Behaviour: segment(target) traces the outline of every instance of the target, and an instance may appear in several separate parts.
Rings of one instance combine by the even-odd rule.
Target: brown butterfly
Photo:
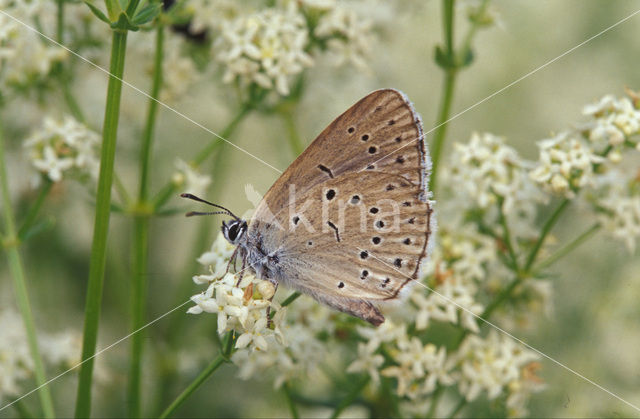
[[[222,224],[224,237],[236,247],[236,254],[257,277],[298,290],[333,308],[358,317],[378,326],[385,319],[374,303],[397,299],[406,286],[418,278],[421,263],[427,255],[435,222],[428,184],[430,160],[424,141],[421,120],[404,94],[394,89],[384,89],[370,93],[333,121],[286,170],[265,195],[249,222],[240,219],[224,208],[188,194],[182,195],[221,208],[234,220]]]

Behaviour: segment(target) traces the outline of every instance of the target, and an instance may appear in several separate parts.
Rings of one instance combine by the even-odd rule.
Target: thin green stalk
[[[301,293],[297,292],[294,292],[285,299],[281,305],[281,307],[285,307],[292,303],[294,301],[299,297],[301,296]]]
[[[431,149],[432,167],[430,183],[430,190],[435,191],[437,187],[438,170],[447,130],[452,105],[453,93],[458,72],[458,68],[454,64],[455,55],[454,50],[454,0],[443,0],[443,27],[445,42],[445,49],[450,65],[445,69],[445,79],[441,95],[440,106],[436,123],[437,127]]]
[[[503,228],[503,240],[508,251],[510,257],[513,265],[514,270],[517,274],[520,270],[517,257],[512,243],[511,236],[506,217],[504,213],[503,208],[504,199],[499,199],[498,206],[500,223]]]
[[[427,413],[427,418],[434,418],[436,413],[438,404],[441,397],[444,391],[444,387],[438,383],[438,385],[431,397],[432,401],[429,407],[429,409]]]
[[[241,107],[239,111],[223,131],[211,141],[209,145],[199,152],[192,161],[194,165],[198,166],[204,162],[211,154],[214,151],[218,148],[219,143],[225,140],[234,132],[238,125],[247,115],[251,109],[247,104]],[[221,147],[221,149],[229,148],[227,147],[231,146],[227,144],[226,147]]]
[[[197,390],[220,366],[228,360],[223,354],[219,354],[196,378],[167,408],[160,416],[160,418],[166,418],[171,416],[179,406]]]
[[[220,178],[222,174],[221,166],[226,158],[226,154],[221,155],[223,149],[230,147],[220,138],[228,139],[238,126],[241,121],[246,117],[251,109],[249,106],[243,106],[220,134],[220,137],[216,137],[204,148],[196,155],[192,162],[196,167],[201,165],[214,151],[218,150],[219,152],[214,165],[214,189],[217,184],[222,183]],[[159,209],[175,194],[177,187],[173,182],[170,181],[161,188],[159,193],[153,199],[153,205],[155,209]],[[197,251],[201,251],[200,247]]]
[[[467,403],[466,397],[462,397],[459,401],[458,403],[447,417],[448,418],[452,419],[464,408]]]
[[[33,418],[35,417],[23,402],[22,400],[16,400],[13,404],[13,405],[15,409],[18,413],[19,417],[24,419]]]
[[[30,208],[23,222],[18,231],[18,238],[22,239],[27,231],[32,227],[35,220],[41,208],[44,201],[51,189],[53,182],[47,177],[43,177],[43,182],[36,200]]]
[[[134,216],[132,264],[131,293],[132,331],[136,331],[142,327],[145,321],[148,269],[149,224],[150,222],[149,215],[146,211],[149,186],[149,172],[155,125],[157,120],[158,106],[157,98],[162,84],[162,70],[164,39],[164,26],[159,25],[156,32],[156,46],[154,63],[153,78],[146,124],[143,134],[140,155],[140,179],[137,208],[141,213]],[[132,335],[128,399],[128,417],[141,417],[141,370],[145,336],[144,330]]]
[[[0,125],[0,179],[5,222],[5,244],[10,272],[13,280],[18,306],[23,320],[29,348],[34,365],[36,382],[40,387],[38,392],[43,411],[45,417],[50,418],[55,417],[53,404],[49,388],[45,385],[46,381],[45,371],[38,345],[35,324],[30,305],[23,264],[18,248],[19,240],[16,234],[15,220],[11,205],[4,149],[4,139]]]
[[[545,269],[567,254],[592,237],[595,233],[599,231],[601,227],[600,223],[596,223],[576,238],[563,247],[551,256],[536,266],[531,270],[534,272],[539,272]]]
[[[571,201],[565,198],[558,206],[543,226],[541,233],[539,237],[531,251],[527,259],[526,263],[524,267],[524,272],[528,272],[533,264],[543,243],[547,236],[558,220],[560,216],[568,206]]]
[[[93,356],[95,352],[97,338],[106,260],[106,249],[110,215],[111,193],[116,146],[123,73],[125,60],[127,32],[119,31],[113,31],[112,42],[110,72],[111,76],[108,85],[103,132],[103,136],[97,194],[93,239],[90,262],[83,335],[82,364],[80,369],[76,404],[75,417],[82,418],[90,416],[91,412],[91,388],[93,368]]]
[[[162,71],[162,67],[164,52],[164,27],[160,24],[156,31],[155,53],[152,86],[150,94],[151,98],[149,101],[148,114],[143,137],[143,143],[140,154],[140,173],[139,196],[140,201],[146,201],[148,194],[149,184],[148,180],[151,151],[153,143],[154,133],[158,110],[158,98],[163,78]]]
[[[293,115],[290,111],[286,111],[281,113],[282,116],[285,123],[288,135],[287,136],[290,148],[296,157],[304,151],[305,147],[298,133],[293,116]]]
[[[287,382],[286,384],[286,381],[283,385],[283,391],[285,395],[286,400],[291,413],[292,418],[297,419],[299,418],[299,415],[296,404],[293,398],[291,390]]]
[[[63,35],[64,31],[64,4],[65,0],[57,0],[57,13],[56,36],[56,41],[64,45]]]
[[[355,399],[357,399],[360,394],[369,382],[371,378],[367,375],[358,383],[354,386],[344,399],[341,400],[341,401],[335,409],[331,416],[332,419],[336,419],[346,408],[352,404]]]

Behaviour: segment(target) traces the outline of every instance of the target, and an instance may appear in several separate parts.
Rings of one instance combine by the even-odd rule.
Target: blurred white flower
[[[222,22],[221,33],[214,45],[217,60],[225,66],[224,82],[229,83],[238,81],[242,85],[255,83],[266,89],[274,88],[281,95],[285,96],[289,94],[289,84],[293,76],[302,72],[304,68],[312,65],[313,61],[305,50],[308,43],[308,32],[304,17],[298,13],[297,8],[292,5],[284,9],[269,8],[255,13],[239,16],[232,20]]]
[[[337,6],[321,17],[315,29],[314,33],[315,37],[323,40],[326,44],[337,65],[341,65],[349,62],[355,65],[359,70],[368,70],[367,59],[372,49],[373,40],[372,31],[372,22],[359,15],[354,11],[346,8]]]
[[[531,178],[549,192],[569,198],[574,198],[580,189],[594,184],[594,177],[593,164],[605,162],[603,157],[596,154],[586,142],[582,140],[574,133],[568,131],[564,131],[551,138],[543,140],[538,144],[540,151],[538,164],[530,173]]]
[[[192,32],[200,32],[209,29],[219,29],[222,25],[224,21],[228,21],[233,19],[239,15],[241,9],[239,3],[235,0],[193,0],[186,3],[187,10],[192,13],[191,28]]]
[[[35,21],[40,20],[40,16],[55,15],[55,2],[12,0],[0,0],[0,8],[8,15],[0,14],[0,90],[12,85],[22,87],[40,81],[48,75],[54,63],[64,60],[68,55],[65,49],[43,41],[39,34],[7,16],[11,16],[33,27],[37,26]]]
[[[598,196],[598,205],[603,211],[599,212],[598,218],[606,230],[615,238],[623,241],[631,253],[635,252],[636,241],[640,239],[640,194],[630,194],[627,188],[624,187],[624,178],[618,177],[618,184],[612,185],[606,195]]]
[[[164,102],[174,102],[183,97],[190,87],[201,78],[201,74],[198,70],[192,58],[185,55],[186,45],[186,41],[181,37],[168,33],[166,39],[164,47],[164,54],[162,78],[162,88],[160,92],[160,100]]]
[[[24,390],[21,386],[21,381],[32,377],[34,373],[34,367],[22,319],[18,313],[10,309],[2,309],[0,313],[0,372],[0,400],[20,395]],[[38,333],[39,350],[44,362],[49,366],[61,369],[67,369],[75,366],[80,362],[81,350],[81,337],[76,331],[67,330],[56,333]],[[100,361],[99,361],[96,365],[95,376],[98,381],[105,382],[109,374]]]
[[[207,189],[211,183],[211,178],[209,175],[205,175],[201,173],[195,168],[181,159],[176,159],[175,164],[177,171],[173,174],[172,179],[173,182],[181,191],[191,193],[197,196],[205,195]]]
[[[63,177],[69,175],[81,178],[87,176],[96,180],[99,168],[99,161],[97,155],[100,142],[99,135],[68,115],[63,121],[46,116],[43,122],[43,127],[33,132],[24,144],[32,164],[38,171],[48,176],[51,181],[56,182],[61,181]]]
[[[617,98],[611,95],[606,95],[597,102],[583,107],[583,114],[593,117],[593,120],[586,123],[580,128],[593,143],[599,152],[603,151],[608,147],[613,147],[618,150],[625,141],[628,141],[640,149],[640,110],[636,109],[629,97]]]
[[[375,386],[378,385],[380,380],[378,371],[384,362],[384,357],[380,354],[376,352],[378,348],[377,341],[371,340],[366,343],[358,342],[358,355],[355,361],[354,361],[347,367],[346,372],[350,373],[365,372],[370,376]]]

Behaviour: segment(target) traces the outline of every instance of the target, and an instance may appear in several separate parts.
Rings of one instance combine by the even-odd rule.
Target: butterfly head
[[[225,238],[228,241],[233,245],[238,245],[245,235],[248,226],[246,221],[241,219],[234,219],[227,223],[223,221],[222,226],[222,231]]]
[[[232,221],[222,223],[222,231],[225,239],[234,245],[237,245],[244,239],[248,226],[247,222],[238,217],[225,207],[215,204],[191,194],[187,193],[184,193],[179,196],[185,198],[204,203],[211,206],[221,209],[223,211],[201,212],[192,211],[186,214],[187,216],[202,215],[209,215],[224,214],[233,217]]]

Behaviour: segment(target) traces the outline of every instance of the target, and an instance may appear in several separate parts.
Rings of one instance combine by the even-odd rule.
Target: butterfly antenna
[[[224,210],[224,212],[211,212],[207,213],[193,212],[189,212],[186,216],[199,215],[206,215],[225,214],[229,215],[237,220],[241,220],[237,216],[233,214],[230,210],[222,206],[215,204],[189,193],[183,193],[179,196],[189,199],[207,204],[214,207]]]
[[[196,216],[205,215],[219,215],[217,214],[233,215],[225,211],[208,212],[204,212],[192,211],[185,214],[186,217]]]

